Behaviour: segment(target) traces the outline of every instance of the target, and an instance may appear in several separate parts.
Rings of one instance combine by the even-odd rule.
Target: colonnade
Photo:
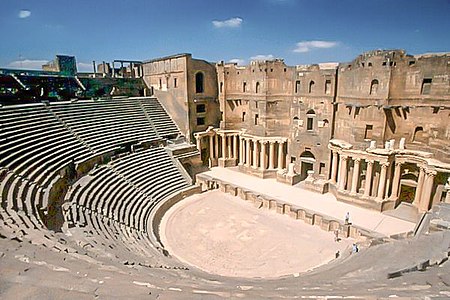
[[[197,149],[201,150],[206,142],[209,149],[209,156],[212,161],[221,160],[234,160],[235,164],[263,171],[268,170],[281,170],[286,167],[287,139],[283,138],[263,137],[247,135],[237,131],[215,130],[208,131],[194,134],[197,145]]]
[[[343,193],[347,193],[351,196],[358,196],[367,199],[372,198],[376,201],[391,200],[396,201],[399,196],[403,161],[389,161],[388,157],[371,155],[367,157],[361,157],[361,153],[355,154],[349,152],[345,153],[337,150],[332,150],[332,158],[330,182],[336,185],[338,192]],[[428,210],[435,177],[438,172],[420,166],[420,170],[413,204],[422,211]],[[362,161],[364,160],[366,168],[362,170]],[[364,183],[360,180],[365,172],[365,179]],[[352,164],[353,166],[352,170],[348,167]],[[360,187],[363,191],[362,195],[360,192]]]

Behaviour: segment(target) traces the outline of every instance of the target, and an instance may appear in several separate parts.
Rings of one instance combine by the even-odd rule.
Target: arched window
[[[328,127],[329,125],[329,121],[326,119],[324,119],[323,122],[323,127]]]
[[[309,86],[309,93],[312,93],[314,91],[314,87],[315,83],[314,81],[310,81]]]
[[[204,77],[203,73],[199,72],[195,74],[196,89],[196,93],[203,93],[204,91]]]
[[[307,113],[307,130],[313,130],[314,126],[313,127],[315,115],[315,111],[311,109]]]
[[[300,80],[297,80],[295,83],[295,92],[296,94],[300,92],[300,84],[301,84]]]
[[[377,94],[378,88],[379,83],[377,79],[373,79],[375,80],[372,80],[370,88],[370,95]]]
[[[414,131],[413,140],[413,141],[420,142],[426,142],[424,131],[423,127],[421,126],[417,126]]]
[[[255,89],[256,93],[259,93],[260,91],[260,83],[258,82],[256,82],[256,86]]]

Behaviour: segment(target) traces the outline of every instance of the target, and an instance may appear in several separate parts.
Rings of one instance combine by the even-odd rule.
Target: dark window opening
[[[245,118],[246,112],[242,112],[242,122],[246,121],[245,120]]]
[[[160,77],[159,82],[159,89],[162,89],[162,80]]]
[[[199,125],[205,125],[205,118],[203,117],[198,117],[197,120],[197,125],[201,126]]]
[[[300,82],[298,79],[295,83],[295,93],[299,93],[300,91]]]
[[[319,168],[319,174],[324,174],[325,170],[325,163],[320,163]]]
[[[419,127],[416,127],[414,132],[413,141],[423,141],[424,139],[424,131],[422,126],[417,126]]]
[[[372,63],[370,61],[368,64],[368,67],[372,67]]]
[[[177,88],[177,78],[174,78],[174,88]]]
[[[315,83],[314,81],[310,81],[309,86],[309,93],[312,93],[314,91],[314,87]]]
[[[430,94],[431,89],[432,79],[430,78],[424,78],[422,83],[421,94],[425,95]]]
[[[205,113],[206,111],[206,105],[204,104],[198,104],[196,107],[196,112],[199,113]]]
[[[371,95],[373,94],[377,94],[378,88],[379,83],[377,79],[373,79],[371,83],[370,90],[369,94]]]
[[[331,80],[326,80],[325,85],[325,94],[331,94]]]
[[[255,115],[254,125],[258,125],[258,122],[259,116],[260,115],[256,114]]]
[[[313,130],[313,119],[312,117],[308,117],[307,120],[307,130]]]
[[[245,82],[243,82],[243,92],[246,92],[247,87],[247,83]]]
[[[296,157],[295,156],[291,156],[291,163],[295,163],[296,159]]]
[[[203,93],[204,91],[204,77],[203,73],[199,72],[195,75],[196,89],[196,93]]]
[[[373,127],[373,125],[366,125],[364,139],[372,139]]]
[[[382,66],[386,66],[387,64],[387,62],[383,62],[382,65]]]
[[[313,130],[313,127],[315,115],[315,111],[311,109],[307,112],[307,130]]]
[[[256,93],[259,93],[260,91],[260,83],[258,82],[257,81],[255,89]]]
[[[223,82],[220,82],[220,86],[219,91],[221,94],[223,91]]]
[[[415,65],[415,61],[409,61],[408,65],[409,63],[409,66]]]

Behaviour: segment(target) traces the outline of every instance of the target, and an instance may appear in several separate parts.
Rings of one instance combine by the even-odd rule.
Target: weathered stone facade
[[[184,135],[192,139],[192,132],[205,130],[209,125],[218,126],[220,117],[219,106],[217,99],[217,80],[216,71],[214,65],[203,60],[193,59],[190,54],[180,54],[151,60],[143,62],[143,77],[147,85],[158,98],[172,117]]]
[[[196,133],[198,147],[203,149],[212,166],[228,166],[239,165],[242,171],[265,178],[276,177],[281,181],[296,183],[295,176],[317,190],[334,192],[338,199],[381,210],[392,209],[401,202],[409,203],[420,211],[426,211],[434,204],[445,200],[446,194],[445,184],[450,175],[450,129],[449,125],[450,97],[450,53],[413,56],[409,55],[402,50],[377,50],[362,54],[350,63],[309,65],[305,66],[286,66],[282,60],[256,61],[247,66],[220,63],[216,65],[217,72],[218,94],[222,116],[220,128]],[[329,187],[324,189],[324,181]],[[286,180],[287,174],[292,179]]]

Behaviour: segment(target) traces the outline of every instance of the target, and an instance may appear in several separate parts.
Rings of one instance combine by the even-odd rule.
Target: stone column
[[[271,141],[270,140],[269,153],[269,169],[274,169],[274,157],[275,147],[275,143]]]
[[[283,148],[284,143],[285,142],[281,141],[277,143],[279,143],[278,152],[278,169],[280,172],[283,168],[284,153]]]
[[[345,189],[345,185],[347,178],[347,163],[348,157],[344,155],[341,155],[340,160],[340,169],[338,181],[338,190],[340,191],[344,191]]]
[[[425,172],[423,168],[421,166],[420,169],[417,186],[416,185],[415,197],[413,203],[417,208],[419,205],[422,193],[422,189],[424,182],[425,176]]]
[[[365,186],[363,197],[367,198],[370,196],[372,179],[373,179],[373,167],[374,161],[368,160],[366,160],[367,167],[366,171]]]
[[[216,159],[219,158],[219,144],[218,135],[216,132],[214,137],[215,143],[215,149],[214,147],[215,154],[214,156]]]
[[[423,189],[423,193],[421,199],[419,207],[419,210],[423,212],[428,211],[430,205],[431,195],[433,187],[434,179],[437,172],[432,170],[427,170],[425,177]]]
[[[244,162],[244,139],[241,137],[239,137],[240,144],[239,151],[239,156],[238,160],[240,165],[242,165]]]
[[[211,160],[214,159],[214,148],[213,137],[211,134],[209,137],[210,158]]]
[[[222,137],[222,157],[223,159],[227,158],[227,141],[226,136],[223,132]]]
[[[196,140],[196,146],[197,148],[200,152],[201,154],[201,141],[202,137],[200,135],[196,135],[198,136],[195,136]]]
[[[227,157],[225,158],[231,158],[233,157],[232,148],[232,141],[233,137],[228,135],[227,138]]]
[[[395,166],[394,175],[392,183],[392,189],[390,197],[390,199],[395,200],[399,199],[398,198],[398,194],[400,182],[401,170],[401,163],[399,162],[395,162]]]
[[[333,155],[332,167],[331,174],[331,179],[330,177],[331,183],[336,184],[336,179],[338,163],[338,155],[337,151],[332,151]]]
[[[262,171],[266,169],[266,147],[267,141],[261,141],[260,161],[260,168]]]
[[[352,177],[351,195],[356,195],[357,193],[357,188],[359,176],[360,162],[360,158],[356,158],[355,160],[354,158],[354,165]]]
[[[249,139],[245,139],[246,148],[245,146],[246,154],[246,160],[245,165],[248,167],[250,167],[250,141]]]
[[[233,152],[233,158],[238,159],[238,135],[234,135]]]
[[[381,164],[381,170],[379,183],[376,200],[379,201],[381,201],[384,197],[384,193],[386,181],[387,169],[388,165],[389,167],[389,162],[385,162]]]
[[[259,141],[255,140],[252,142],[254,143],[253,160],[253,166],[254,168],[258,168],[258,142]]]

